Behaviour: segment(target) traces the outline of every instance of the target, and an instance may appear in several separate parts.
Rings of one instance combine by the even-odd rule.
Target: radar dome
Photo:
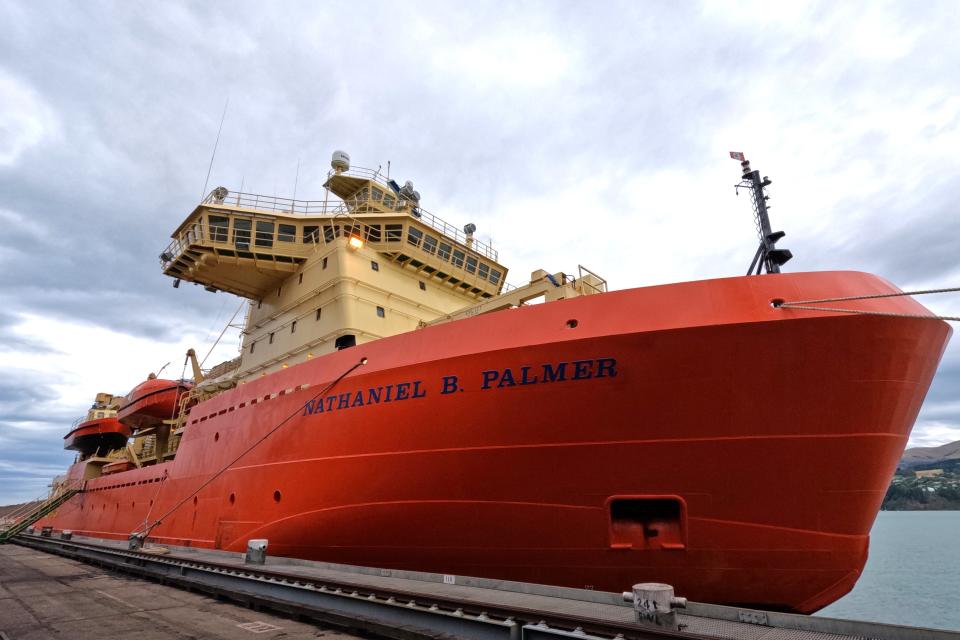
[[[349,154],[341,150],[337,150],[332,153],[331,165],[333,169],[339,172],[349,170],[350,166],[350,159]]]

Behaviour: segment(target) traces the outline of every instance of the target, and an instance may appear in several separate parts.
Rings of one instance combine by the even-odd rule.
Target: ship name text
[[[595,379],[608,379],[618,377],[617,362],[615,358],[588,359],[493,369],[481,371],[472,388],[482,392],[513,387]],[[362,407],[372,405],[418,399],[428,396],[428,388],[423,380],[411,380],[353,391],[347,391],[309,400],[304,405],[303,416]],[[439,395],[446,395],[470,390],[461,384],[461,377],[457,375],[443,375],[439,381]]]

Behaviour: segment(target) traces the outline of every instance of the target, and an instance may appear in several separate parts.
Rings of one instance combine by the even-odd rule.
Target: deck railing
[[[358,167],[340,174],[374,181],[383,188],[385,194],[389,194],[394,200],[393,205],[387,205],[383,198],[377,199],[370,192],[361,197],[354,196],[345,202],[333,196],[333,200],[299,200],[251,193],[230,191],[222,187],[215,189],[203,199],[202,204],[208,206],[217,206],[312,217],[323,216],[332,216],[355,213],[357,208],[368,205],[383,207],[399,212],[407,212],[415,218],[456,242],[477,252],[494,261],[498,260],[498,253],[491,245],[466,234],[462,229],[442,219],[411,201],[402,197],[374,170]]]

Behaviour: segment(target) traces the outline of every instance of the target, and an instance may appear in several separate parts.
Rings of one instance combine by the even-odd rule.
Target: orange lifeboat
[[[130,427],[120,422],[115,417],[106,417],[82,422],[69,432],[64,438],[64,449],[75,450],[86,456],[98,452],[105,453],[110,450],[124,446],[131,434]]]
[[[123,405],[118,412],[118,419],[125,424],[139,428],[157,424],[174,417],[182,395],[191,389],[191,385],[182,381],[161,379],[152,377],[138,385],[125,396]]]

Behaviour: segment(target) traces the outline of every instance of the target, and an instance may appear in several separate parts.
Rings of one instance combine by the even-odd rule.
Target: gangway
[[[4,544],[42,518],[56,509],[82,490],[82,485],[74,485],[68,486],[64,485],[55,490],[46,500],[27,503],[21,511],[15,512],[8,517],[6,524],[0,524],[0,544]]]

